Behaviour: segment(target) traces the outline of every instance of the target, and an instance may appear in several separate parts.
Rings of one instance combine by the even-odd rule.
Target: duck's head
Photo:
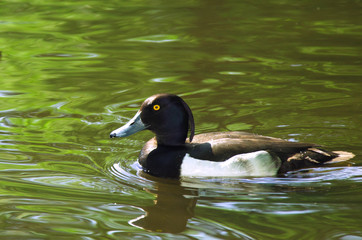
[[[146,129],[150,130],[155,133],[158,145],[180,145],[184,144],[188,133],[188,129],[190,129],[190,134],[189,141],[191,142],[194,135],[194,121],[192,113],[188,105],[178,96],[170,94],[158,94],[150,97],[144,101],[136,115],[127,123],[123,126],[111,132],[110,137],[125,137]]]

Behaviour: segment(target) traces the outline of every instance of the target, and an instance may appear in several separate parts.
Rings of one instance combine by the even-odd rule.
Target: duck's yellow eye
[[[158,105],[154,105],[153,108],[156,112],[157,111],[160,109],[160,106]]]

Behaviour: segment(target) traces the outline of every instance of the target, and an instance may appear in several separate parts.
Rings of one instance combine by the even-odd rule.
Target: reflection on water
[[[162,232],[179,233],[185,230],[189,219],[194,216],[194,210],[196,203],[197,191],[184,188],[178,184],[172,184],[158,183],[156,189],[157,190],[150,192],[157,195],[154,205],[142,207],[146,214],[130,221],[129,222],[130,224],[147,230],[158,232]]]
[[[321,200],[320,196],[321,192],[327,193],[331,191],[331,184],[336,181],[346,181],[361,182],[362,168],[341,167],[317,168],[289,173],[284,177],[232,178],[186,178],[179,180],[157,178],[143,173],[137,164],[134,164],[137,175],[122,167],[118,162],[111,167],[110,172],[118,179],[122,181],[132,178],[132,184],[145,187],[144,180],[150,185],[142,190],[154,195],[155,199],[153,205],[139,206],[145,214],[129,221],[129,224],[149,231],[160,232],[179,233],[185,231],[194,220],[195,214],[195,207],[198,201],[201,208],[220,209],[227,209],[231,211],[276,215],[294,216],[316,214],[323,212],[330,207],[330,200],[322,200],[323,204],[314,204]],[[300,197],[297,203],[290,193],[301,194],[309,194],[311,198]],[[237,236],[243,239],[253,239],[244,233]],[[344,198],[343,203],[358,204],[358,201],[347,202]],[[261,207],[266,200],[269,205]],[[255,223],[259,226],[262,223]]]

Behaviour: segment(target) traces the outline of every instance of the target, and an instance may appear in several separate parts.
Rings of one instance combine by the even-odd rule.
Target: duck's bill
[[[121,127],[115,130],[110,133],[110,138],[119,137],[125,137],[133,134],[143,130],[147,128],[147,127],[142,121],[140,115],[141,115],[141,111],[138,111],[137,113],[128,123]]]

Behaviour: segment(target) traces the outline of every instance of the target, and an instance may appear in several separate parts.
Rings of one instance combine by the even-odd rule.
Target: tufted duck
[[[111,132],[110,137],[125,137],[145,129],[151,130],[156,136],[148,141],[143,147],[139,155],[139,162],[144,172],[159,177],[177,178],[181,176],[268,176],[285,173],[290,171],[308,167],[316,167],[328,163],[348,160],[354,156],[352,153],[339,151],[327,151],[320,148],[315,144],[295,142],[243,132],[216,132],[194,135],[194,121],[192,113],[189,107],[180,97],[170,94],[157,94],[146,99],[134,117],[125,125]],[[191,133],[187,139],[189,129]]]

